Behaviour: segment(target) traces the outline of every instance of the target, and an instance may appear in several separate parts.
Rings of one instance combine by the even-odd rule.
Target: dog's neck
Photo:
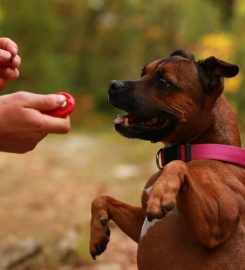
[[[217,101],[213,110],[212,119],[211,124],[206,131],[192,141],[192,143],[208,143],[225,144],[237,146],[241,147],[241,140],[236,118],[235,114],[230,105],[224,96],[225,95],[221,95]]]

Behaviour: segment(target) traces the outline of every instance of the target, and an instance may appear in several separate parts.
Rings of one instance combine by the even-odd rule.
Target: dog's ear
[[[177,50],[173,52],[170,56],[180,56],[187,59],[194,61],[195,61],[195,58],[193,54],[185,51],[183,50]]]
[[[230,78],[235,76],[237,75],[239,71],[239,67],[236,65],[228,63],[211,56],[212,57],[206,58],[208,59],[197,61],[198,65],[204,73],[206,78],[204,84],[206,89],[209,92],[215,93],[215,96],[218,97],[222,92],[224,88],[224,77]]]
[[[226,77],[228,78],[233,77],[237,75],[239,71],[239,67],[236,65],[228,63],[211,56],[212,57],[206,58],[208,59],[198,61],[198,64],[202,67],[204,71],[215,76]]]

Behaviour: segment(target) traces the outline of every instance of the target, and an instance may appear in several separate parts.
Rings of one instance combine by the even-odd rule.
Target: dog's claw
[[[174,203],[173,205],[163,206],[162,208],[162,212],[165,214],[163,215],[167,215],[170,211],[172,211],[174,207]]]
[[[100,245],[96,245],[96,254],[98,255],[102,253],[102,249]]]
[[[96,260],[96,254],[95,253],[91,253],[91,258],[92,256],[93,260]]]
[[[109,238],[110,234],[110,230],[111,229],[107,228],[106,233],[106,234]]]
[[[107,226],[109,222],[109,218],[104,219],[100,220],[101,224],[105,227]]]
[[[155,207],[154,211],[150,210],[148,211],[147,209],[147,219],[150,223],[151,222],[155,219],[159,219],[163,218],[171,211],[172,211],[175,206],[175,204],[173,203],[169,204],[160,206],[162,205],[160,205],[157,207]]]
[[[99,243],[94,245],[92,249],[91,247],[91,251],[90,253],[93,259],[95,260],[98,255],[102,254],[105,250],[107,246],[108,241],[109,243],[109,238],[108,236],[104,236]]]
[[[147,216],[147,220],[150,222],[152,222],[154,218],[152,216],[148,215]]]

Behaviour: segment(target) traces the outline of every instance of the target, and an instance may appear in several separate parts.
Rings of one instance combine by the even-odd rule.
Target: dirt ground
[[[0,236],[1,242],[30,238],[40,241],[43,247],[43,254],[38,260],[17,269],[63,270],[136,270],[136,244],[112,225],[111,240],[106,251],[95,262],[91,259],[88,251],[90,214],[90,205],[94,197],[100,193],[108,193],[122,200],[140,205],[140,195],[147,177],[157,169],[154,161],[156,151],[162,145],[153,145],[147,142],[134,141],[123,138],[111,131],[97,133],[75,133],[64,136],[48,136],[33,152],[22,155],[0,153],[0,172],[1,176],[0,187]],[[75,235],[74,241],[76,246],[75,259],[62,261],[58,255],[59,243],[70,235]]]

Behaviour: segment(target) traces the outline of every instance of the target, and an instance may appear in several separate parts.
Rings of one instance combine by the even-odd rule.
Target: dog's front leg
[[[96,256],[101,254],[106,248],[107,244],[109,240],[110,232],[108,224],[110,220],[114,221],[117,226],[125,233],[131,238],[135,241],[138,242],[141,230],[145,217],[144,210],[140,207],[135,207],[117,200],[109,196],[105,195],[100,195],[93,201],[92,206],[91,230],[90,243],[90,250],[91,256],[95,259]]]
[[[214,248],[225,242],[235,230],[239,222],[241,205],[244,205],[244,200],[239,193],[244,194],[244,188],[233,175],[229,175],[226,171],[226,174],[216,173],[216,171],[198,166],[192,166],[191,170],[183,161],[173,161],[165,166],[161,174],[153,186],[147,205],[146,214],[149,220],[163,217],[177,204],[178,209],[186,221],[190,230],[193,235],[200,243],[209,248]],[[220,167],[219,171],[224,167]],[[218,165],[217,163],[214,170]]]

